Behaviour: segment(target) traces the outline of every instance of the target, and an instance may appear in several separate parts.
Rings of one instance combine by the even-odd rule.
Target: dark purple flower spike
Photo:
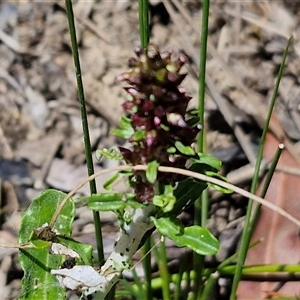
[[[180,142],[184,146],[191,146],[200,130],[200,126],[194,125],[192,126],[188,125],[187,107],[191,97],[187,96],[185,90],[179,86],[187,74],[179,74],[182,67],[188,60],[187,56],[183,53],[178,54],[175,58],[173,51],[169,51],[160,53],[156,45],[150,44],[145,52],[140,48],[135,49],[136,58],[130,58],[129,63],[131,70],[122,74],[117,77],[117,82],[127,82],[130,86],[124,88],[128,94],[127,101],[123,103],[123,107],[130,119],[132,128],[134,132],[128,140],[129,144],[129,148],[120,147],[120,151],[127,163],[132,165],[141,164],[145,165],[153,161],[157,161],[160,165],[184,168],[187,160],[189,156],[182,153],[175,146],[175,142]],[[134,177],[131,181],[131,185],[135,188],[137,199],[142,202],[147,202],[151,201],[154,195],[154,189],[153,185],[147,181],[143,173],[136,173]],[[166,184],[173,184],[179,177],[173,174],[158,174],[157,180],[161,183]]]

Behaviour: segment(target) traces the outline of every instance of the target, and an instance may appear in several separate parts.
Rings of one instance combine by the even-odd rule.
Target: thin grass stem
[[[185,299],[187,299],[182,296],[182,283],[184,274],[187,269],[186,265],[187,266],[189,254],[187,251],[183,257],[183,259],[179,266],[179,270],[174,282],[175,283],[174,294],[174,300]]]
[[[289,273],[291,274],[300,272],[300,264],[265,264],[267,265],[262,265],[244,266],[242,270],[242,274],[267,273],[274,273],[276,272]],[[219,272],[223,275],[235,274],[236,270],[236,266],[226,266]]]
[[[87,115],[85,103],[84,92],[81,71],[76,33],[75,29],[73,9],[71,0],[65,0],[66,5],[66,9],[69,27],[72,49],[72,53],[74,61],[78,93],[78,98],[80,105],[83,133],[85,149],[86,160],[88,175],[91,176],[94,172],[89,132],[89,128],[87,119]],[[96,239],[98,256],[99,263],[101,266],[104,262],[104,258],[103,243],[102,237],[100,216],[99,212],[93,211],[94,224],[95,230]],[[90,193],[93,194],[97,193],[96,184],[95,180],[91,180],[89,183],[90,189]]]
[[[137,296],[141,298],[141,297],[145,297],[144,294],[145,294],[144,291],[144,286],[142,282],[141,283],[141,279],[138,274],[135,268],[133,268],[132,271],[132,273],[135,285],[136,286],[138,291]]]
[[[146,50],[147,47],[149,42],[149,1],[147,0],[139,0],[138,4],[139,10],[140,38],[142,50]],[[142,248],[142,252],[143,252],[145,256],[142,262],[144,270],[145,276],[146,299],[150,300],[152,299],[152,295],[151,278],[152,277],[151,270],[151,242],[149,238],[148,238]]]
[[[145,294],[145,300],[151,300],[153,299],[151,282],[152,278],[151,265],[151,240],[152,239],[148,238],[145,243],[141,249],[143,258],[142,263],[144,271],[145,282],[144,286]]]
[[[214,297],[213,292],[214,294],[216,284],[217,284],[219,278],[219,274],[217,272],[208,275],[208,279],[205,285],[205,287],[202,293],[198,299],[202,300],[213,299]]]
[[[268,171],[266,175],[265,181],[261,192],[260,195],[260,197],[264,198],[265,196],[272,179],[274,174],[279,160],[283,150],[284,150],[284,146],[283,144],[279,144],[272,161]],[[259,204],[260,206],[262,205],[260,204]]]
[[[280,82],[282,76],[289,47],[291,43],[291,39],[289,39],[286,48],[284,52],[283,59],[279,70],[274,89],[273,93],[269,107],[265,124],[260,142],[254,174],[251,187],[251,193],[255,193],[258,185],[260,168],[263,156],[263,150],[268,130],[271,117],[277,96]],[[237,288],[241,277],[242,270],[246,257],[253,229],[252,229],[255,224],[250,225],[251,220],[253,204],[253,200],[249,199],[245,221],[244,228],[241,240],[241,244],[240,253],[238,257],[236,272],[233,281],[231,293],[230,300],[235,300]]]
[[[172,173],[194,178],[202,181],[211,183],[217,185],[226,189],[231,190],[245,197],[250,198],[274,211],[293,223],[300,228],[300,220],[299,220],[278,206],[262,198],[243,189],[221,180],[216,178],[199,173],[188,170],[177,168],[171,167],[159,166],[158,169],[159,172]],[[129,170],[142,171],[146,171],[148,165],[137,165],[133,166],[125,165],[121,165],[121,166],[105,169],[98,172],[86,178],[64,197],[54,213],[50,222],[53,224],[55,223],[57,219],[59,214],[69,199],[82,187],[89,181],[102,175],[107,174],[112,172]]]
[[[167,263],[167,253],[166,249],[165,242],[164,240],[161,240],[159,246],[159,251],[157,251],[157,257],[158,265],[160,273],[160,277],[162,278],[162,289],[163,299],[171,299],[170,288],[170,276]]]
[[[139,0],[139,12],[140,36],[141,46],[145,51],[149,42],[149,4],[148,0]]]
[[[274,174],[277,165],[282,152],[284,148],[284,144],[279,144],[279,145],[275,153],[274,157],[267,173],[265,179],[260,196],[260,197],[264,198],[266,194]],[[250,229],[249,229],[251,237],[257,223],[259,217],[262,204],[257,203],[259,204],[256,204],[252,219],[249,225]]]
[[[201,39],[200,57],[199,70],[199,80],[198,111],[198,115],[200,123],[204,124],[205,97],[205,89],[206,85],[205,81],[206,73],[207,43],[208,35],[208,28],[209,12],[210,0],[204,0],[202,10]],[[195,216],[194,223],[203,227],[206,227],[208,218],[209,205],[208,194],[207,190],[202,193],[200,198],[195,202]],[[196,277],[194,283],[194,300],[198,299],[199,295],[200,295],[203,288],[202,276],[204,265],[204,257],[194,253],[194,264],[193,268],[196,274]],[[205,131],[201,130],[198,136],[198,150],[203,153],[204,150],[204,132]]]
[[[134,276],[135,285],[134,286],[129,283],[126,279],[121,279],[120,282],[123,286],[128,294],[131,296],[136,298],[141,297],[140,291]],[[116,293],[117,296],[121,292],[125,294],[125,291],[121,290],[118,290]]]

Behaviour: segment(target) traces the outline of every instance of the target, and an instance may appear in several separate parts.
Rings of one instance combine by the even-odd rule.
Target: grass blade
[[[87,117],[82,79],[78,48],[75,27],[73,9],[71,0],[65,0],[66,5],[66,9],[69,27],[70,37],[71,38],[72,54],[74,62],[76,77],[78,93],[78,98],[80,105],[82,123],[84,140],[86,159],[88,174],[89,176],[94,174],[94,169],[93,164],[92,155]],[[97,212],[93,211],[94,224],[96,237],[99,263],[101,266],[104,262],[104,257],[102,235],[101,229],[100,214]],[[89,182],[91,195],[97,193],[96,184],[95,180],[92,180]]]
[[[289,47],[291,43],[291,38],[290,38],[285,49],[282,62],[279,70],[271,100],[269,107],[267,116],[265,124],[260,142],[254,174],[254,175],[251,187],[251,193],[255,193],[258,185],[259,176],[260,168],[263,156],[263,150],[271,118],[272,112],[274,107],[278,92],[280,81],[282,76]],[[236,296],[237,287],[241,277],[242,270],[246,257],[252,233],[254,224],[251,227],[251,218],[253,205],[253,201],[250,199],[248,204],[246,217],[242,236],[241,243],[240,253],[238,257],[237,266],[235,274],[233,281],[230,299],[234,300]]]
[[[140,35],[141,45],[144,50],[146,49],[149,42],[149,4],[148,0],[139,0],[139,15],[140,31]]]
[[[167,253],[166,249],[165,242],[164,240],[160,240],[159,247],[159,249],[156,247],[153,248],[153,250],[156,260],[158,264],[159,271],[162,284],[162,291],[163,299],[171,299],[170,288],[170,276],[167,263]]]
[[[205,92],[206,82],[205,84],[206,69],[206,65],[208,29],[209,12],[210,0],[204,0],[202,9],[203,9],[202,15],[201,36],[200,63],[199,66],[199,88],[198,111],[199,122],[203,124],[204,120],[204,112]],[[207,190],[202,193],[200,198],[195,202],[195,219],[194,221],[195,225],[201,225],[204,229],[207,223],[209,206],[208,201],[208,194]],[[194,263],[193,268],[196,274],[195,279],[194,299],[196,300],[201,292],[203,288],[202,278],[204,257],[194,253]],[[198,136],[198,151],[203,153],[204,147],[204,132],[205,131],[201,130]],[[199,221],[199,216],[202,218]]]

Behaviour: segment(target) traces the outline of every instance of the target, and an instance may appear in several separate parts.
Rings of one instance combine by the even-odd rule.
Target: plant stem
[[[242,270],[242,274],[251,274],[266,273],[270,273],[281,272],[282,274],[287,273],[291,273],[288,275],[292,275],[294,273],[299,273],[300,271],[300,265],[298,264],[268,264],[266,265],[262,265],[244,266]],[[220,275],[233,275],[236,271],[236,266],[226,266],[220,270]],[[268,275],[272,276],[272,273]]]
[[[267,173],[265,179],[260,195],[263,199],[264,198],[266,194],[270,184],[276,168],[278,162],[282,152],[284,148],[283,144],[280,144],[277,149],[271,164]],[[254,230],[259,217],[262,204],[257,204],[254,211],[253,216],[249,225],[249,229],[250,235],[251,237]]]
[[[260,142],[254,174],[250,191],[255,194],[258,184],[260,168],[263,156],[263,150],[268,130],[271,117],[275,103],[278,93],[279,86],[282,76],[289,47],[292,39],[289,39],[285,50],[280,68],[278,74],[271,100],[269,107],[267,116],[262,135]],[[236,297],[236,293],[241,276],[242,270],[246,257],[248,250],[251,237],[255,224],[251,224],[252,213],[253,205],[253,200],[249,199],[245,221],[244,228],[241,240],[241,244],[240,253],[237,262],[235,275],[233,281],[231,293],[230,300],[235,300]],[[257,216],[253,216],[253,220],[257,220]],[[256,214],[260,213],[256,210]]]
[[[143,258],[142,262],[144,271],[145,282],[144,287],[145,285],[145,300],[151,300],[153,299],[152,294],[151,279],[152,281],[151,262],[151,240],[152,239],[148,238],[142,248],[142,252]]]
[[[149,4],[148,0],[139,0],[138,5],[139,9],[139,13],[140,35],[141,46],[145,52],[149,42]],[[142,248],[142,252],[145,256],[142,263],[145,275],[145,286],[146,290],[145,294],[147,300],[151,300],[152,298],[152,292],[151,281],[152,277],[151,266],[151,255],[150,251],[151,247],[151,240],[148,238]]]
[[[139,0],[139,15],[140,31],[140,35],[141,45],[144,51],[146,49],[149,42],[149,16],[148,18],[149,12],[149,4],[148,0]]]
[[[183,299],[183,300],[187,299],[183,296],[183,292],[182,287],[184,273],[187,269],[188,261],[188,256],[189,258],[188,252],[186,252],[179,266],[179,270],[177,274],[176,279],[174,282],[175,286],[174,291],[174,300],[178,300]]]
[[[129,283],[128,283],[132,289],[133,288],[135,287],[137,288],[137,292],[135,294],[133,293],[130,294],[133,296],[135,295],[136,298],[140,297],[146,298],[145,296],[146,292],[144,288],[144,284],[143,284],[142,280],[138,274],[135,268],[132,269],[133,280],[135,284],[134,286]],[[122,280],[125,281],[127,280]]]
[[[127,264],[129,264],[133,256],[136,252],[143,237],[147,231],[153,227],[153,224],[150,222],[149,217],[153,212],[156,208],[151,204],[135,210],[132,216],[132,221],[128,224],[125,223],[123,228],[120,229],[120,236],[115,246],[113,251],[110,255],[105,264],[102,266],[100,275],[101,275],[103,281],[100,285],[101,287],[96,288],[95,291],[99,291],[99,296],[104,297],[110,290],[117,281],[123,270],[128,268]],[[151,277],[149,283],[151,286]]]
[[[156,259],[158,263],[158,265],[160,276],[162,280],[162,289],[163,299],[171,299],[170,290],[170,275],[168,269],[167,260],[167,256],[165,243],[166,242],[161,240],[159,244],[159,250],[156,248],[152,249],[155,253]]]
[[[200,57],[199,74],[199,92],[198,111],[198,115],[200,123],[204,124],[205,97],[205,91],[206,83],[205,85],[206,67],[207,46],[208,30],[209,8],[210,3],[209,0],[204,0],[202,10],[201,41]],[[209,205],[208,202],[208,192],[204,190],[201,196],[196,202],[195,205],[195,217],[194,224],[201,224],[202,227],[206,227],[208,216]],[[204,257],[194,253],[194,264],[193,268],[196,274],[196,277],[194,283],[194,299],[196,300],[201,292],[203,288],[202,276],[204,260]],[[199,152],[203,152],[204,148],[204,132],[205,131],[201,130],[198,136],[198,148]],[[199,216],[201,216],[201,220],[199,220]]]
[[[73,11],[72,4],[71,0],[65,0],[66,5],[66,9],[69,26],[69,30],[71,39],[72,51],[74,62],[76,77],[78,93],[78,98],[80,105],[83,133],[86,159],[88,174],[90,177],[94,173],[94,169],[93,164],[92,155],[87,117],[84,94],[81,72],[77,41],[74,20],[74,16]],[[94,224],[97,244],[97,248],[99,264],[102,265],[104,261],[103,243],[102,238],[101,225],[99,212],[93,211]],[[96,184],[95,180],[92,180],[89,182],[91,194],[97,194]]]
[[[172,167],[159,166],[158,169],[159,172],[177,174],[197,179],[201,181],[208,182],[217,185],[226,189],[231,190],[245,197],[253,199],[256,202],[261,204],[279,214],[296,225],[296,226],[300,227],[300,221],[296,218],[281,208],[258,196],[247,191],[243,189],[221,180],[213,177],[208,176],[203,174],[184,169]],[[147,171],[147,165],[138,165],[132,166],[126,165],[122,165],[117,167],[106,169],[99,171],[85,179],[74,189],[65,196],[56,210],[51,220],[51,224],[55,223],[59,214],[69,199],[82,187],[89,181],[102,175],[117,171],[124,171],[128,170],[141,171]]]
[[[202,293],[199,299],[202,300],[212,299],[214,298],[213,294],[215,290],[215,287],[217,283],[220,276],[219,276],[218,272],[210,274],[206,277],[208,277],[208,279],[206,283]]]
[[[203,10],[202,14],[201,37],[200,61],[199,70],[199,91],[198,112],[198,116],[200,120],[200,123],[204,124],[205,96],[205,91],[206,83],[205,85],[206,69],[207,46],[208,32],[209,7],[209,0],[204,0],[202,10]],[[204,134],[201,130],[198,137],[198,143],[199,151],[202,152],[203,150]]]

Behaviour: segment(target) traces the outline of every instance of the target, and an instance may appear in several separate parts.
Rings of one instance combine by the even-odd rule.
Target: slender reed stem
[[[209,8],[210,3],[209,0],[204,0],[202,9],[203,9],[202,15],[201,36],[200,63],[199,68],[199,90],[198,113],[200,123],[204,123],[205,94],[205,90],[206,84],[205,85],[206,67],[207,46],[208,30]],[[208,216],[209,205],[208,200],[208,194],[207,190],[202,193],[200,198],[196,201],[195,206],[195,217],[194,224],[201,224],[202,227],[206,227]],[[204,257],[194,253],[194,264],[193,268],[196,274],[194,289],[194,299],[196,300],[203,289],[202,278],[204,259]],[[204,147],[204,132],[205,131],[201,130],[198,136],[198,150],[203,153]]]
[[[156,249],[158,248],[154,248],[156,253],[154,254],[157,258],[159,271],[160,272],[160,276],[162,280],[162,289],[163,299],[171,299],[170,290],[170,276],[167,263],[167,255],[165,243],[164,241],[160,241],[159,246],[159,250]]]
[[[137,272],[135,268],[133,268],[132,271],[133,279],[135,284],[134,288],[135,286],[137,290],[137,296],[135,297],[144,297],[145,299],[145,291],[143,282],[142,282],[140,277]],[[130,283],[131,288],[133,288],[133,287]],[[131,293],[131,295],[134,295],[134,293]]]
[[[147,47],[149,42],[149,4],[148,0],[139,0],[138,4],[139,8],[140,39],[143,50],[146,50]],[[145,276],[146,300],[150,300],[152,299],[152,295],[151,278],[152,277],[151,270],[151,251],[150,253],[151,246],[151,242],[149,238],[148,238],[142,248],[142,252],[145,254],[145,258],[143,260],[143,266],[145,274]]]
[[[153,299],[152,292],[151,279],[152,281],[151,262],[151,240],[152,239],[148,238],[142,248],[142,254],[144,258],[143,258],[142,262],[144,271],[145,283],[145,300],[151,300]]]
[[[145,51],[149,42],[149,4],[148,0],[139,0],[139,16],[140,30],[140,34],[141,46]]]
[[[278,93],[279,86],[282,76],[289,47],[291,43],[291,39],[289,39],[284,53],[283,58],[278,74],[272,97],[269,107],[265,125],[263,131],[259,146],[258,154],[255,168],[254,175],[251,187],[251,193],[255,193],[258,185],[259,176],[260,168],[263,156],[263,150],[268,130],[271,117],[275,103]],[[251,220],[253,204],[253,200],[251,198],[248,203],[247,212],[245,220],[244,228],[242,236],[241,243],[240,253],[238,258],[236,270],[235,275],[233,281],[231,293],[230,300],[234,300],[236,297],[236,293],[237,289],[241,276],[242,270],[246,257],[254,225],[253,223],[251,226]],[[255,216],[254,220],[258,218]],[[255,212],[259,214],[259,211]]]
[[[201,32],[201,45],[200,54],[199,77],[199,92],[198,111],[198,115],[201,123],[203,124],[204,122],[204,112],[205,106],[204,108],[205,100],[205,91],[206,83],[205,85],[206,67],[207,47],[208,31],[209,9],[209,4],[210,6],[209,0],[204,0],[203,2],[203,6]],[[198,138],[198,143],[199,151],[202,152],[203,150],[203,141],[204,143],[203,131],[200,131]]]
[[[80,105],[82,123],[84,140],[86,159],[88,174],[90,177],[94,173],[94,169],[93,164],[91,147],[89,133],[89,128],[87,118],[83,86],[81,74],[80,62],[79,57],[77,41],[74,20],[74,16],[73,11],[72,4],[71,0],[65,0],[66,5],[66,9],[69,26],[70,38],[71,38],[72,52],[74,61],[76,77],[78,93],[78,98]],[[96,238],[99,263],[101,266],[104,262],[103,243],[102,238],[100,217],[99,212],[93,211],[93,215],[94,221]],[[95,179],[89,182],[91,195],[97,193]]]
[[[174,300],[180,300],[180,299],[184,300],[187,298],[183,296],[182,283],[184,274],[187,269],[189,254],[190,253],[186,252],[182,259],[182,260],[179,266],[179,271],[178,271],[176,279],[174,283],[175,283]]]
[[[264,183],[262,190],[260,194],[261,197],[264,198],[267,192],[269,186],[273,177],[276,167],[282,152],[284,148],[284,144],[279,144],[267,174]],[[249,225],[249,233],[251,237],[254,230],[259,217],[262,204],[257,204],[254,211],[253,216]]]
[[[297,275],[298,281],[299,279],[300,265],[298,264],[268,264],[266,265],[262,265],[244,266],[243,269],[243,274],[268,273],[266,272],[271,273],[280,272],[285,275],[293,275],[293,273],[298,273]],[[223,275],[231,275],[235,273],[236,271],[236,267],[234,266],[227,266],[223,268],[222,269],[220,273]],[[271,274],[267,274],[271,277],[273,275]],[[286,274],[286,273],[290,273],[291,274]]]
[[[214,298],[213,294],[215,290],[215,287],[218,281],[219,277],[219,275],[217,271],[216,273],[207,275],[208,279],[206,283],[205,287],[201,295],[198,299],[201,300],[213,299]]]

